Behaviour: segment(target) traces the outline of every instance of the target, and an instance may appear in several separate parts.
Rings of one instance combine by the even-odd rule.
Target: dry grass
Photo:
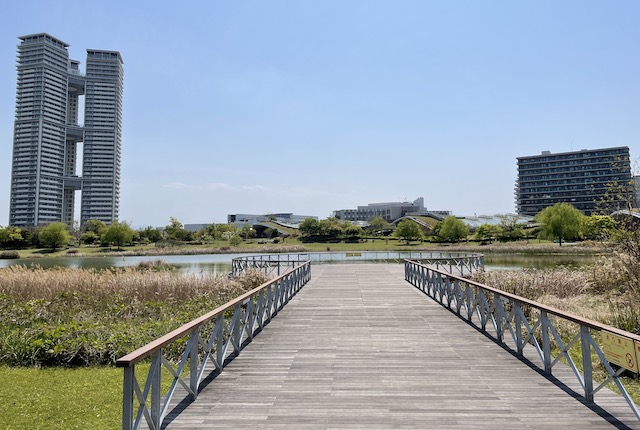
[[[129,352],[265,282],[267,277],[258,272],[249,272],[246,276],[233,280],[217,275],[180,275],[177,271],[131,268],[102,271],[91,269],[48,269],[13,266],[0,270],[0,363],[12,365],[63,365],[67,366],[112,364],[116,358]]]
[[[592,289],[592,283],[587,272],[562,267],[553,269],[538,269],[532,268],[521,271],[491,271],[477,274],[474,279],[489,286],[532,300],[538,300],[541,296],[548,295],[564,298],[586,293]]]
[[[174,301],[185,300],[191,297],[214,294],[221,295],[235,294],[242,290],[241,284],[220,275],[183,275],[175,271],[142,271],[135,267],[107,270],[85,269],[81,270],[66,268],[45,269],[38,267],[31,268],[21,265],[6,267],[0,273],[0,294],[18,297],[25,300],[42,299],[50,299],[61,294],[89,295],[98,300],[110,300],[115,296],[121,296],[139,300],[169,300]]]
[[[626,255],[616,253],[612,256],[601,257],[593,264],[580,269],[555,268],[551,269],[529,269],[522,271],[496,271],[477,274],[474,279],[484,284],[587,318],[620,328],[640,335],[640,332],[640,292],[638,282],[640,271]]]
[[[525,240],[521,241],[498,243],[486,245],[470,244],[440,245],[441,248],[445,248],[449,251],[471,252],[503,254],[541,254],[590,255],[603,253],[611,251],[607,247],[600,243],[594,242],[580,242],[580,244],[575,244],[559,246],[558,244],[550,243],[537,243],[538,241],[531,241]],[[432,247],[424,249],[434,249]]]

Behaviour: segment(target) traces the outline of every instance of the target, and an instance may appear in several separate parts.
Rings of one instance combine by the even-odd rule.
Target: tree
[[[477,227],[475,231],[475,235],[476,239],[481,241],[494,240],[499,232],[499,228],[495,225],[489,224],[488,222]]]
[[[213,236],[212,236],[207,232],[210,231],[206,228],[202,228],[193,234],[193,240],[201,244],[205,244],[210,242],[213,240]]]
[[[258,235],[257,234],[256,230],[252,228],[249,224],[245,224],[238,234],[244,239],[249,239],[254,238]]]
[[[540,234],[542,238],[553,239],[558,239],[560,247],[563,240],[569,240],[579,238],[580,230],[584,216],[580,211],[573,206],[567,203],[558,203],[540,211],[534,218],[541,226]]]
[[[131,243],[134,233],[134,232],[127,223],[114,221],[109,226],[105,232],[103,238],[104,241],[110,244],[115,244],[119,250],[125,243]]]
[[[155,243],[161,240],[162,240],[162,233],[156,228],[149,226],[139,231],[140,238],[148,240],[150,242]]]
[[[276,237],[277,235],[277,230],[276,230],[272,228],[267,228],[263,230],[263,233],[262,233],[265,238],[269,238]],[[275,231],[276,235],[274,237],[274,233]]]
[[[467,237],[469,234],[469,229],[467,225],[461,220],[453,216],[449,216],[443,220],[438,235],[442,240],[453,242],[457,242],[462,239]]]
[[[87,220],[84,225],[84,232],[93,232],[96,236],[101,237],[105,232],[107,228],[106,224],[100,220],[93,219],[91,220]]]
[[[224,231],[221,235],[220,239],[221,238],[223,240],[228,241],[235,235],[237,235],[235,231]]]
[[[610,179],[605,185],[606,188],[603,195],[596,203],[596,207],[601,215],[609,214],[616,211],[623,210],[632,210],[635,206],[635,189],[634,180],[630,178],[626,180],[621,178],[628,176],[629,170],[629,161],[620,156],[616,156],[607,170],[606,174]],[[590,185],[595,193],[599,193],[596,189],[595,185]]]
[[[355,242],[359,241],[359,239],[362,233],[362,228],[356,225],[349,223],[348,224],[348,225],[344,227],[343,232],[346,241]]]
[[[238,246],[243,242],[241,236],[238,234],[234,234],[234,235],[230,237],[229,242],[230,245],[233,246]]]
[[[18,227],[8,226],[5,228],[0,227],[0,248],[11,249],[20,248],[28,245],[27,241],[22,229]]]
[[[398,223],[397,227],[394,234],[398,237],[405,240],[408,245],[411,240],[419,240],[423,238],[423,234],[421,229],[419,225],[413,221],[408,219],[404,219]]]
[[[225,233],[231,233],[235,232],[236,228],[234,225],[224,224],[218,224],[213,227],[213,235],[214,239],[219,240],[223,239],[224,240],[229,240],[223,237]]]
[[[320,224],[318,220],[314,218],[305,218],[299,225],[299,229],[303,237],[317,236],[320,235]]]
[[[342,236],[344,231],[343,226],[336,218],[332,217],[319,221],[320,229],[320,235],[324,236],[328,239],[337,239]]]
[[[617,227],[617,222],[611,216],[603,215],[593,215],[589,216],[585,216],[583,219],[582,234],[585,239],[598,240],[606,239],[613,234]]]
[[[81,234],[80,239],[81,242],[90,245],[95,243],[100,239],[98,235],[92,231],[88,231],[86,232]]]
[[[60,247],[67,245],[71,239],[71,236],[65,223],[59,222],[54,222],[42,228],[39,234],[39,239],[43,245],[54,250]]]
[[[513,241],[521,239],[524,237],[524,234],[518,215],[505,215],[500,217],[500,227],[499,236],[502,241]]]
[[[178,219],[174,217],[170,217],[170,224],[165,227],[165,231],[169,238],[175,240],[182,240],[184,229],[183,225]]]
[[[390,229],[389,223],[381,217],[379,216],[374,218],[370,221],[370,224],[368,228],[368,229],[372,234],[377,235],[386,230]]]

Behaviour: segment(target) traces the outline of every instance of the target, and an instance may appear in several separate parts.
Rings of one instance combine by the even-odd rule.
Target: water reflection
[[[228,274],[231,270],[231,263],[232,259],[243,254],[209,254],[206,255],[141,256],[121,257],[72,257],[42,258],[29,258],[10,260],[0,260],[0,268],[19,264],[28,266],[37,265],[45,268],[60,267],[105,269],[113,267],[120,267],[135,266],[142,262],[150,262],[161,260],[166,263],[174,265],[184,274]]]
[[[522,270],[528,268],[546,269],[559,267],[576,268],[590,264],[594,262],[597,256],[593,255],[555,255],[543,254],[545,255],[529,254],[524,255],[518,254],[497,254],[485,253],[485,267],[489,270]]]
[[[166,263],[175,265],[183,274],[226,274],[231,272],[231,262],[233,258],[249,254],[207,254],[203,255],[142,256],[130,257],[74,257],[38,258],[7,260],[0,260],[0,268],[18,264],[29,265],[38,265],[45,268],[56,267],[87,268],[105,269],[112,267],[119,267],[134,266],[142,262],[150,262],[161,260]],[[551,268],[560,266],[571,267],[579,267],[593,262],[596,257],[591,255],[513,255],[485,253],[485,265],[488,270],[516,270],[528,268]]]

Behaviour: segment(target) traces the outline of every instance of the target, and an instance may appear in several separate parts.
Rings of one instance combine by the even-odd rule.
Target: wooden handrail
[[[432,268],[418,262],[410,260],[404,260],[406,261],[448,277],[499,295],[539,309],[548,313],[599,331],[606,331],[640,342],[640,336],[602,323],[567,312],[558,309],[520,296],[461,277],[449,273],[438,269]]]
[[[183,325],[155,340],[116,360],[116,367],[130,367],[150,356],[155,352],[204,324],[212,320],[230,309],[234,308],[238,303],[242,303],[260,291],[278,282],[296,268],[292,268],[287,270],[284,274],[261,285],[224,304],[205,314]],[[304,264],[310,264],[309,262]]]

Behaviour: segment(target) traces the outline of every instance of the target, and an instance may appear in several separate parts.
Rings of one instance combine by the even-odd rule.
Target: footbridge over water
[[[259,288],[117,361],[124,370],[123,428],[195,429],[200,428],[360,428],[373,429],[404,428],[443,429],[548,428],[603,429],[640,427],[635,404],[593,381],[593,367],[603,360],[610,371],[613,386],[624,388],[618,376],[623,372],[600,356],[599,333],[634,336],[591,321],[559,314],[554,310],[468,281],[441,268],[408,261],[403,264],[316,264],[302,263]],[[185,352],[179,362],[166,359],[164,351],[177,341],[182,343]],[[558,320],[574,325],[577,333],[569,340],[557,333]]]

